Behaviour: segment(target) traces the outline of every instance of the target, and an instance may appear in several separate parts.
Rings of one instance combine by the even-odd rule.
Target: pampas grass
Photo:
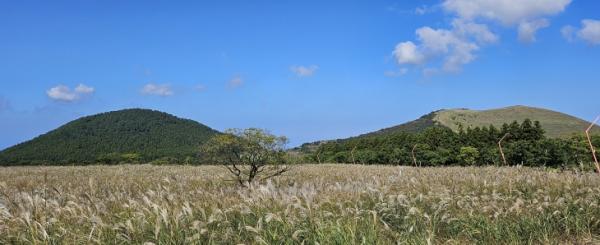
[[[600,177],[592,173],[556,172],[528,168],[462,167],[428,168],[346,165],[298,165],[284,176],[242,188],[231,182],[222,168],[214,166],[174,166],[124,165],[120,166],[55,167],[16,167],[0,168],[0,244],[58,244],[104,244],[108,243],[169,244],[197,243],[205,244],[403,244],[445,243],[454,244],[477,243],[600,243]]]

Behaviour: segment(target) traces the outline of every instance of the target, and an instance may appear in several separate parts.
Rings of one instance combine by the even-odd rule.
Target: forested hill
[[[499,129],[492,125],[487,127],[469,127],[465,130],[461,129],[456,133],[447,127],[430,127],[415,133],[399,132],[358,137],[335,141],[329,141],[313,146],[312,152],[306,151],[309,161],[322,162],[376,164],[390,164],[432,166],[461,165],[513,165],[559,167],[575,167],[582,169],[592,167],[592,155],[586,137],[580,135],[569,138],[547,138],[540,122],[525,119],[522,123],[515,121],[509,124],[503,124]],[[593,145],[600,145],[600,136],[592,136]],[[501,138],[504,138],[502,145],[505,158],[500,153],[498,143]]]
[[[364,136],[402,132],[421,132],[426,129],[435,126],[450,128],[457,133],[461,124],[464,129],[478,127],[485,127],[492,125],[498,128],[504,124],[527,119],[534,121],[539,121],[546,132],[546,136],[552,138],[568,138],[574,135],[582,135],[584,129],[588,127],[590,123],[586,121],[570,115],[563,113],[546,109],[524,106],[512,106],[502,108],[486,110],[452,109],[441,110],[430,113],[416,120],[363,135]],[[600,134],[600,129],[596,127],[593,131]]]
[[[591,123],[567,114],[546,109],[526,106],[510,106],[502,108],[485,110],[455,109],[444,109],[432,112],[412,121],[361,135],[344,139],[312,142],[293,149],[295,151],[306,153],[314,153],[320,145],[336,141],[341,142],[363,138],[366,138],[395,135],[401,133],[420,133],[432,128],[447,128],[458,134],[460,125],[466,131],[468,128],[485,127],[492,125],[497,128],[501,128],[505,124],[509,124],[515,121],[521,122],[527,119],[534,121],[539,121],[545,132],[545,136],[549,138],[558,138],[567,139],[573,136],[582,136],[585,130]],[[600,134],[600,127],[594,127],[592,134]]]
[[[197,153],[198,146],[219,132],[192,120],[182,119],[166,113],[147,109],[127,109],[118,111],[103,113],[78,119],[34,139],[17,145],[0,152],[0,164],[72,164],[132,162],[144,161],[145,162],[167,157],[182,161],[192,159]]]

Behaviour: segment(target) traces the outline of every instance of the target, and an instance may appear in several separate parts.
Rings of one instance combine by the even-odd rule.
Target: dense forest
[[[153,161],[174,163],[193,162],[196,158],[199,145],[206,141],[219,132],[192,120],[178,118],[163,112],[141,109],[127,109],[118,111],[99,114],[82,118],[71,122],[59,128],[32,140],[12,147],[0,152],[0,164],[8,165],[73,164],[83,164],[100,163],[107,164],[149,162]]]
[[[497,142],[506,135],[503,145],[503,151],[508,165],[562,167],[570,165],[588,164],[592,159],[588,143],[583,135],[573,136],[569,138],[546,138],[544,130],[539,122],[527,119],[520,123],[516,121],[498,128],[493,126],[468,128],[459,127],[458,133],[446,127],[437,126],[428,128],[419,133],[400,132],[382,135],[375,134],[367,136],[327,142],[312,150],[308,157],[310,161],[321,162],[372,164],[387,163],[391,164],[412,165],[427,166],[458,165],[504,165]],[[600,145],[600,137],[594,136],[593,141],[595,145]]]

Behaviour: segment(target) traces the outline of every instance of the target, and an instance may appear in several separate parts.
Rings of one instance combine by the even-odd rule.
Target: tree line
[[[459,125],[459,131],[455,132],[446,127],[437,126],[428,128],[419,133],[410,133],[402,132],[353,138],[324,143],[311,153],[307,155],[307,160],[314,162],[352,163],[363,164],[388,164],[430,166],[463,165],[504,165],[498,142],[502,137],[506,136],[502,144],[502,148],[507,165],[562,167],[570,165],[586,165],[593,160],[586,138],[582,135],[574,135],[569,138],[547,138],[540,122],[527,119],[521,123],[514,121],[499,128],[492,125],[485,127],[464,127]],[[600,145],[600,136],[593,136],[593,145]]]

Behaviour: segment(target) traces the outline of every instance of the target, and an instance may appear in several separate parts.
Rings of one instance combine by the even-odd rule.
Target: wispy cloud
[[[386,10],[389,12],[391,12],[399,14],[409,14],[414,12],[412,10],[404,9],[398,6],[398,4],[393,4],[388,6],[387,5]]]
[[[84,84],[80,84],[73,90],[67,86],[63,85],[58,85],[47,90],[46,93],[49,98],[56,101],[68,102],[72,102],[77,101],[81,99],[86,95],[91,94],[95,92],[94,88]]]
[[[538,20],[530,21],[525,21],[519,24],[518,29],[518,37],[521,42],[531,43],[536,41],[536,39],[535,35],[538,30],[549,26],[550,24],[548,20],[544,19],[536,19]]]
[[[88,86],[87,86],[83,84],[79,84],[75,89],[75,92],[79,94],[87,94],[95,92],[95,88]]]
[[[1,96],[0,97],[0,112],[2,112],[8,110],[9,110],[10,106],[10,102],[5,97]]]
[[[300,66],[294,65],[295,66],[291,66],[290,69],[296,76],[301,77],[308,77],[314,75],[319,68],[317,65],[304,66]]]
[[[564,38],[568,41],[571,42],[575,40],[574,34],[577,30],[575,27],[568,25],[561,28],[561,33]]]
[[[240,76],[236,76],[229,80],[228,83],[228,87],[231,89],[239,88],[240,87],[244,84],[244,80]]]
[[[400,7],[398,4],[393,4],[386,7],[386,11],[393,12],[398,14],[407,15],[413,15],[411,14],[419,15],[423,15],[435,12],[439,9],[439,5],[430,5],[432,6],[426,5],[422,5],[417,7],[413,9]]]
[[[171,84],[159,84],[149,83],[145,85],[144,85],[142,89],[141,88],[141,93],[147,95],[152,95],[164,97],[170,96],[174,95],[174,93],[170,85]]]
[[[422,5],[422,6],[415,8],[414,13],[418,15],[424,15],[430,13],[435,12],[437,8],[437,6],[432,6]]]
[[[406,68],[400,68],[399,70],[395,71],[385,71],[384,74],[387,77],[399,77],[405,75],[408,71],[408,69]]]
[[[194,86],[194,90],[199,91],[197,92],[202,92],[206,90],[206,86],[202,84],[197,84],[199,85]]]

